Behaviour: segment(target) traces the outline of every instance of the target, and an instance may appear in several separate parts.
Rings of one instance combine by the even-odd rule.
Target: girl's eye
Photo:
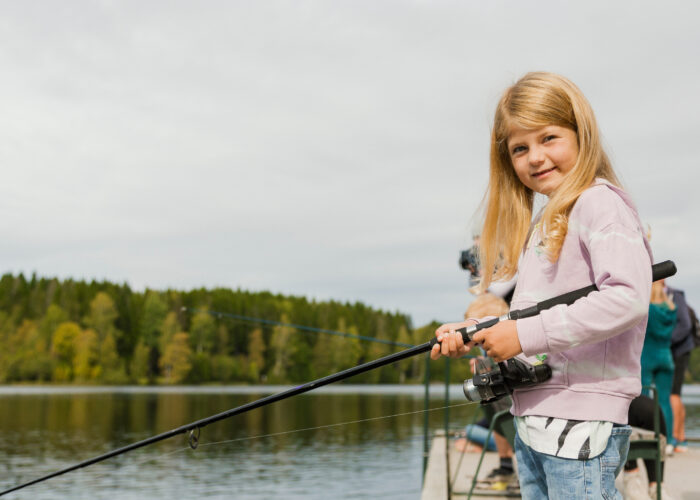
[[[544,142],[547,142],[551,140],[556,138],[557,137],[553,135],[549,135],[544,138]]]
[[[525,151],[525,147],[523,146],[517,146],[513,148],[512,153],[514,155],[520,152]]]

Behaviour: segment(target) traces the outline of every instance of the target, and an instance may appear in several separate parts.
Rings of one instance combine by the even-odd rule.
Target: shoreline
[[[134,385],[38,385],[19,384],[17,385],[0,385],[0,396],[58,394],[219,394],[273,394],[291,389],[298,385],[166,385],[154,385],[150,386]],[[425,392],[425,384],[333,384],[321,387],[302,395],[319,394],[351,394],[410,395],[423,396]],[[682,397],[685,404],[700,405],[700,384],[684,384],[682,393]],[[445,391],[445,384],[437,382],[430,384],[430,398],[444,397]],[[462,384],[449,384],[449,399],[464,399]]]

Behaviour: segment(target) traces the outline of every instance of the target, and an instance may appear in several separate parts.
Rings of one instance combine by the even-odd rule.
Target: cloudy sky
[[[700,307],[699,196],[700,64],[698,59],[700,6],[697,2],[578,1],[576,7],[545,1],[95,1],[0,3],[0,168],[0,271],[125,282],[136,288],[222,286],[363,303],[410,314],[415,324],[459,318],[468,303],[467,276],[457,265],[460,250],[468,246],[487,179],[489,129],[494,108],[503,89],[529,70],[561,72],[577,83],[594,106],[612,161],[651,229],[656,260],[674,259],[680,272],[670,283],[687,291],[690,303]]]

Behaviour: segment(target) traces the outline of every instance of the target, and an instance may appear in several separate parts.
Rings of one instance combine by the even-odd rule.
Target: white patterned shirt
[[[606,421],[582,421],[540,416],[529,416],[519,417],[515,416],[515,422],[519,438],[528,446],[538,452],[562,458],[584,460],[596,457],[605,450],[614,423]]]

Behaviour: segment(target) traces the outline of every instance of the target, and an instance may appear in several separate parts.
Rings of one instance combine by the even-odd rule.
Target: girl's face
[[[549,196],[560,186],[566,176],[575,165],[579,153],[577,134],[569,128],[553,125],[533,129],[526,129],[518,127],[511,128],[507,142],[510,157],[517,176],[525,186],[536,192]]]

